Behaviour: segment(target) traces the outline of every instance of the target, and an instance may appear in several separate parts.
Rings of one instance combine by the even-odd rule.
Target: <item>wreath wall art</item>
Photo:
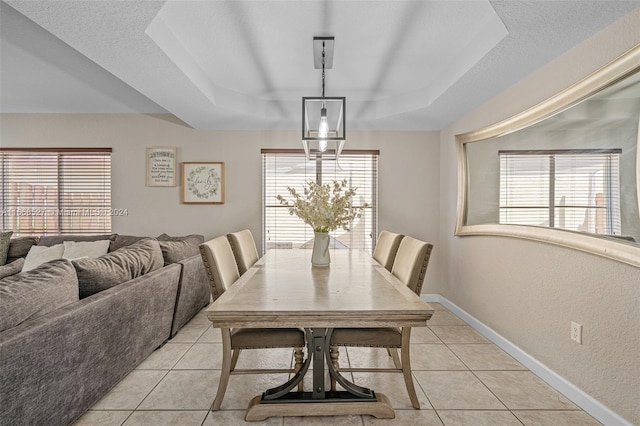
[[[182,162],[182,202],[186,204],[224,204],[224,162]]]

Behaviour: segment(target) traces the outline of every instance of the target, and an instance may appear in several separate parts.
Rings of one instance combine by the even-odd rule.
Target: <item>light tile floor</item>
[[[539,426],[600,425],[598,422],[438,303],[430,303],[436,311],[427,328],[413,328],[412,333],[411,360],[421,410],[415,410],[411,406],[401,374],[376,373],[357,373],[351,378],[357,383],[389,396],[397,417],[392,420],[381,420],[368,416],[302,417],[272,417],[261,423],[269,425],[376,425],[380,424],[407,425],[535,425]],[[148,425],[207,426],[245,424],[244,412],[250,399],[264,390],[286,381],[286,375],[232,375],[220,412],[208,412],[217,389],[221,364],[221,342],[219,330],[212,328],[203,310],[179,332],[177,336],[152,354],[77,421],[75,426]],[[292,362],[292,350],[273,349],[257,351],[243,351],[237,366],[245,368],[258,365],[287,368]],[[352,367],[393,365],[385,349],[341,348],[340,358],[341,364],[349,362]],[[305,388],[310,389],[310,382],[305,381]]]

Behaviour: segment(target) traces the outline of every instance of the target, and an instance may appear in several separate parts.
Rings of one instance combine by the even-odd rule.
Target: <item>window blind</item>
[[[500,151],[500,223],[542,226],[607,235],[621,235],[620,207],[620,188],[619,167],[621,150],[552,150],[550,151]]]
[[[4,230],[13,230],[15,235],[78,234],[90,234],[111,232],[111,149],[6,149],[0,149],[0,170],[2,195],[0,208],[2,212],[2,226]]]
[[[346,150],[342,152],[338,161],[319,158],[306,160],[303,150],[266,150],[262,151],[263,161],[263,251],[275,248],[312,248],[314,235],[313,229],[296,216],[290,215],[288,208],[283,206],[277,201],[276,196],[281,195],[287,199],[292,200],[287,188],[292,187],[301,193],[306,182],[310,180],[326,183],[346,179],[349,186],[357,188],[354,205],[361,206],[368,202],[368,207],[364,209],[362,216],[354,221],[349,232],[339,229],[330,233],[332,248],[358,249],[372,252],[377,234],[377,167],[378,151],[368,151]]]

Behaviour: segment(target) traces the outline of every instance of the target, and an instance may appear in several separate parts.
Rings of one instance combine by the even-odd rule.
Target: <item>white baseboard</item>
[[[424,294],[420,297],[427,302],[436,302],[441,304],[464,321],[470,326],[514,358],[543,380],[586,412],[605,425],[612,426],[632,426],[630,423],[601,403],[559,375],[496,332],[462,309],[444,297],[436,294]]]

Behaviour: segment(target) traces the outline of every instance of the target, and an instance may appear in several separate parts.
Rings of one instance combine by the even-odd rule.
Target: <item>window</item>
[[[534,225],[607,235],[621,235],[620,209],[619,168],[621,150],[609,149],[607,150],[562,150],[540,151],[500,151],[500,224],[511,224]]]
[[[0,150],[0,169],[2,196],[0,203],[2,226],[3,230],[13,230],[15,236],[57,234],[90,234],[111,232],[111,149],[22,149],[6,148]]]
[[[377,165],[378,151],[344,150],[338,161],[319,158],[307,161],[302,150],[273,150],[263,149],[262,153],[263,159],[263,252],[272,248],[312,248],[314,234],[312,228],[296,216],[291,216],[287,207],[281,206],[276,199],[277,194],[289,197],[288,185],[301,191],[304,184],[310,180],[326,183],[336,180],[347,179],[349,186],[357,188],[355,205],[369,204],[360,218],[353,223],[350,233],[340,229],[331,232],[332,242],[331,247],[357,249],[371,252],[377,232]]]

